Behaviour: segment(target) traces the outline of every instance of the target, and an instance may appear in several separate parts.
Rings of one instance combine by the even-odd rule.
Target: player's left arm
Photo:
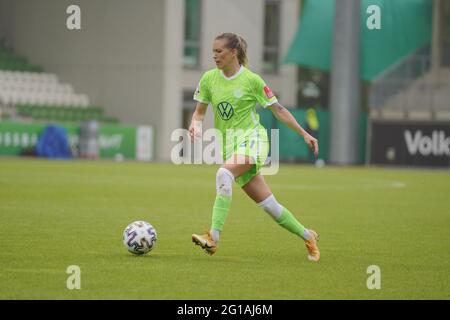
[[[312,136],[305,130],[301,126],[290,112],[290,111],[280,104],[281,103],[276,102],[268,107],[272,112],[277,119],[287,125],[291,129],[298,133],[299,135],[303,137],[305,142],[311,150],[313,150],[316,157],[317,157],[319,148],[318,145],[318,140]]]

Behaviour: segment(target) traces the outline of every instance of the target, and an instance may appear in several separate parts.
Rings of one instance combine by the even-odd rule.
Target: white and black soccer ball
[[[155,245],[157,240],[157,236],[156,229],[149,223],[145,221],[135,221],[128,225],[123,232],[123,242],[128,251],[132,253],[137,255],[141,255],[147,253],[153,249]]]

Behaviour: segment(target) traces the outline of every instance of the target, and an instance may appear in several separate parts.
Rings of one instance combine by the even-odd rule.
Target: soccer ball
[[[157,239],[157,234],[155,228],[149,223],[145,221],[135,221],[127,226],[123,232],[123,242],[128,251],[132,253],[137,255],[141,255],[146,253],[152,250],[156,243]]]

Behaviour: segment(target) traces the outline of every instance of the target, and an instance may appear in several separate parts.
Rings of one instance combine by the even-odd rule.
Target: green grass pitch
[[[309,262],[303,242],[276,224],[238,188],[234,186],[232,208],[226,223],[218,252],[215,256],[208,256],[191,242],[191,233],[201,232],[209,227],[215,192],[215,166],[183,165],[126,162],[56,161],[10,158],[2,158],[0,162],[0,299],[290,299],[450,299],[450,172],[442,170],[417,170],[353,167],[346,168],[281,165],[278,175],[265,177],[279,202],[291,210],[302,223],[320,232],[320,246],[322,257],[319,263]],[[147,220],[157,228],[158,241],[153,251],[143,256],[132,256],[122,244],[122,230],[133,220]],[[70,290],[65,286],[69,275],[66,271],[69,265],[78,265],[81,271],[81,290]],[[366,271],[372,264],[380,267],[381,289],[368,290],[367,281],[371,274]]]

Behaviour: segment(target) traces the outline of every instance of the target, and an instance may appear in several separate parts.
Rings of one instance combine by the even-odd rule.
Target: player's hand
[[[201,131],[201,122],[197,121],[192,121],[189,128],[189,135],[192,141],[195,138],[201,137],[202,132]]]
[[[189,135],[191,140],[195,139],[194,138],[195,132],[194,132],[195,130],[193,125],[192,122],[189,128]]]
[[[318,140],[307,133],[304,136],[304,140],[305,142],[308,146],[314,153],[315,157],[319,156],[318,155],[319,148],[318,144]]]

